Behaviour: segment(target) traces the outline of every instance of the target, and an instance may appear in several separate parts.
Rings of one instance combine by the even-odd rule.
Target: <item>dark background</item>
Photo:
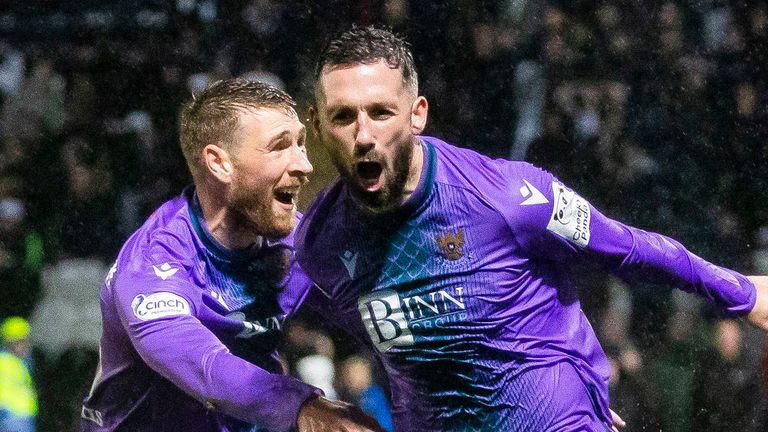
[[[91,0],[55,2],[31,0],[0,3],[0,203],[0,281],[0,318],[16,314],[32,319],[36,381],[40,398],[39,431],[75,431],[80,401],[87,391],[97,363],[98,284],[122,243],[155,208],[190,182],[177,142],[176,119],[178,107],[193,91],[216,79],[244,75],[279,83],[298,100],[303,117],[311,97],[312,61],[329,35],[352,24],[387,24],[407,37],[415,54],[421,89],[430,102],[428,133],[496,157],[526,159],[548,169],[610,216],[636,226],[672,236],[708,260],[747,273],[768,274],[768,98],[766,72],[768,49],[768,6],[765,1],[469,1],[275,1],[157,0],[110,2]],[[741,325],[729,333],[701,301],[660,286],[628,285],[606,276],[580,271],[585,308],[617,370],[611,390],[615,407],[636,430],[768,430],[758,361],[763,344],[760,333]],[[298,321],[285,348],[290,366],[303,354],[320,351],[338,361],[355,350],[339,339],[324,339],[324,347],[311,346],[312,331]],[[334,175],[321,148],[309,143],[315,174],[304,195],[304,206]],[[723,354],[726,342],[735,338],[740,349],[735,359]],[[725,405],[736,421],[719,412]]]

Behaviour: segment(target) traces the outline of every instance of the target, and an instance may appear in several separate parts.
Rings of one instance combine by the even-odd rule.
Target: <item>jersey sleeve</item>
[[[718,308],[724,316],[739,316],[747,314],[755,306],[756,288],[746,277],[737,272],[713,264],[695,255],[678,242],[663,235],[638,229],[608,218],[577,193],[566,186],[551,174],[525,163],[505,162],[499,168],[505,183],[506,193],[498,194],[509,199],[505,204],[497,199],[496,205],[512,230],[513,239],[529,256],[563,262],[573,259],[596,265],[626,280],[636,280],[669,285],[700,295]]]
[[[210,408],[269,430],[288,431],[295,427],[301,405],[319,390],[292,377],[270,373],[259,367],[234,355],[197,317],[204,311],[201,292],[189,279],[189,275],[183,265],[171,262],[158,266],[144,260],[128,264],[133,268],[117,269],[114,279],[107,282],[121,322],[138,354],[149,367],[181,389]]]

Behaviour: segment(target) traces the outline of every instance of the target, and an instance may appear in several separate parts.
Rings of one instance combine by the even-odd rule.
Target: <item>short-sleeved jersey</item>
[[[549,173],[523,162],[491,159],[429,137],[421,137],[425,160],[418,188],[403,206],[389,214],[371,214],[359,206],[341,181],[330,185],[308,211],[296,232],[297,260],[323,295],[313,295],[306,301],[378,353],[388,374],[392,390],[394,423],[397,431],[523,431],[572,430],[554,422],[554,413],[566,408],[578,390],[586,395],[602,425],[610,424],[608,390],[609,364],[581,307],[568,265],[574,262],[591,264],[622,277],[667,284],[701,295],[719,307],[725,315],[744,315],[755,305],[755,286],[741,274],[710,264],[668,237],[633,228],[608,218]]]
[[[183,194],[160,207],[124,245],[101,290],[103,333],[100,344],[100,363],[91,391],[82,408],[82,431],[286,431],[294,427],[300,406],[316,389],[284,374],[275,350],[284,320],[304,298],[311,284],[297,268],[293,255],[293,236],[242,250],[228,250],[219,245],[206,229],[194,190],[191,186]]]

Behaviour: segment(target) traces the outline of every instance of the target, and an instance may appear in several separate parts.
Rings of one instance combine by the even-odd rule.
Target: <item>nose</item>
[[[362,156],[366,154],[375,147],[375,141],[371,129],[370,119],[365,111],[362,110],[358,112],[355,137],[355,147],[354,151],[356,156]]]
[[[306,147],[297,145],[293,145],[292,147],[288,169],[290,175],[298,177],[305,177],[313,172],[313,166],[309,161],[306,152]]]

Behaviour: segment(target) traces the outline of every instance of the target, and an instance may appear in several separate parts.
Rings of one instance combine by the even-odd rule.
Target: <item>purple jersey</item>
[[[633,228],[609,219],[547,172],[523,162],[496,160],[423,136],[425,162],[419,186],[408,202],[391,214],[373,215],[357,206],[342,182],[333,183],[313,205],[296,231],[297,259],[323,295],[313,294],[307,302],[378,353],[389,376],[393,398],[393,418],[397,431],[497,431],[606,430],[610,421],[608,390],[609,365],[595,334],[580,307],[576,289],[570,279],[568,262],[586,262],[622,277],[672,285],[705,297],[729,316],[744,315],[755,305],[755,288],[743,275],[705,262],[668,237]]]
[[[227,250],[220,246],[206,230],[193,188],[188,188],[184,193],[162,205],[124,245],[102,288],[100,301],[103,323],[99,366],[93,386],[82,408],[82,431],[286,431],[294,428],[300,406],[316,389],[282,373],[281,365],[275,351],[283,321],[301,302],[311,285],[293,261],[293,236],[244,250]]]

